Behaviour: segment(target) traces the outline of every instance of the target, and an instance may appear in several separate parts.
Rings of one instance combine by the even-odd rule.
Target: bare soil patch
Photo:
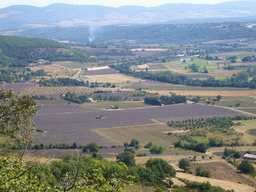
[[[140,79],[128,76],[121,74],[108,74],[104,75],[91,75],[83,76],[80,78],[86,81],[87,79],[90,82],[95,82],[97,81],[99,83],[126,83],[127,81],[130,82],[136,82],[140,81]]]
[[[44,65],[35,67],[31,67],[31,70],[34,71],[39,70],[43,70],[48,73],[52,75],[52,76],[63,77],[71,77],[77,73],[77,71],[75,70],[70,69],[57,64],[54,64],[50,65]]]
[[[246,175],[239,173],[239,172],[236,168],[229,164],[223,161],[210,162],[198,161],[196,162],[191,162],[191,168],[193,173],[195,173],[196,168],[200,166],[201,167],[205,170],[206,170],[210,171],[211,175],[211,178],[215,179],[232,181],[237,183],[241,183],[256,187],[256,180]]]
[[[225,190],[229,190],[234,189],[235,192],[254,192],[255,190],[255,188],[247,185],[245,184],[240,184],[236,182],[233,182],[225,180],[220,180],[211,178],[207,178],[196,176],[189,174],[185,173],[177,172],[177,175],[175,175],[179,178],[183,178],[186,179],[190,181],[205,182],[210,182],[211,185],[215,186],[219,186],[225,189]]]

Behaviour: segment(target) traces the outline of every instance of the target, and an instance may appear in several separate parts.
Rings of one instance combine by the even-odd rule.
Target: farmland
[[[191,163],[192,169],[192,171],[195,172],[196,168],[200,166],[201,167],[205,170],[206,170],[210,171],[211,175],[211,178],[215,179],[232,181],[233,182],[246,184],[252,186],[256,187],[256,182],[249,178],[245,176],[238,173],[237,174],[237,170],[231,165],[223,161],[216,161],[210,162],[204,161],[206,162],[193,162]]]
[[[79,94],[89,94],[95,91],[95,89],[94,88],[82,87],[77,86],[75,87],[64,86],[62,87],[32,87],[24,89],[23,92],[24,94],[33,95],[58,95],[59,98],[61,94],[66,94],[68,92]]]
[[[74,76],[77,72],[76,70],[70,69],[62,66],[57,63],[56,64],[48,65],[37,66],[31,67],[31,70],[34,71],[39,70],[43,70],[53,77],[70,77]]]
[[[90,82],[107,83],[118,83],[135,82],[140,81],[140,79],[128,76],[121,74],[108,74],[104,75],[86,75],[81,76],[81,79],[86,81],[87,79]]]
[[[119,110],[111,111],[100,110],[88,108],[84,108],[77,106],[59,104],[61,105],[43,105],[38,112],[38,115],[31,118],[36,122],[38,128],[45,131],[42,133],[33,133],[36,143],[62,143],[64,142],[69,143],[76,142],[80,144],[85,144],[91,142],[96,142],[101,145],[110,146],[116,144],[116,142],[121,143],[123,142],[120,140],[114,142],[110,141],[106,133],[106,138],[102,137],[91,130],[97,129],[100,134],[104,134],[104,130],[100,130],[100,128],[111,128],[129,126],[151,124],[156,123],[151,119],[155,119],[161,122],[166,122],[170,120],[181,120],[191,118],[207,118],[217,116],[234,116],[240,113],[224,109],[215,107],[200,105],[177,105],[160,107],[156,107],[136,109]],[[168,143],[165,136],[159,131],[160,136],[154,138],[161,137]],[[124,132],[130,129],[119,129],[122,133],[124,138],[126,133]],[[103,119],[95,119],[95,117],[101,115],[102,115]],[[153,130],[153,129],[148,128],[149,133]],[[140,130],[135,128],[134,131],[139,131]],[[131,137],[136,135],[130,133]],[[112,132],[118,129],[111,129]],[[153,135],[157,133],[150,133]]]
[[[1,85],[0,83],[0,89],[3,89],[4,87],[5,91],[12,89],[13,89],[15,93],[19,93],[23,91],[25,89],[33,88],[37,88],[38,86],[38,84],[34,83],[10,83],[12,84],[8,83],[7,84],[3,84]]]

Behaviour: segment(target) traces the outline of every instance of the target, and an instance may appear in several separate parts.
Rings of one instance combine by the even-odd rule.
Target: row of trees
[[[88,83],[86,83],[83,81],[75,80],[77,79],[63,78],[51,79],[47,80],[43,78],[44,79],[41,79],[38,83],[39,85],[46,86],[88,86]]]
[[[208,77],[207,80],[191,79],[188,78],[184,75],[178,75],[172,72],[168,71],[160,72],[156,73],[144,72],[143,71],[137,72],[130,70],[131,64],[127,63],[126,64],[114,65],[109,66],[127,75],[139,78],[150,80],[155,80],[157,81],[170,83],[177,84],[181,84],[191,86],[213,87],[244,87],[255,88],[256,86],[256,77],[255,77],[251,80],[249,80],[249,75],[246,71],[242,71],[235,74],[234,73],[232,77],[221,80],[217,80],[213,77]]]
[[[158,98],[159,97],[146,97],[144,100],[144,101],[146,104],[155,105],[159,105],[161,106],[162,104],[167,105],[182,103],[186,103],[186,98],[185,96],[175,95],[177,94],[172,94],[171,98],[170,96],[162,96]]]

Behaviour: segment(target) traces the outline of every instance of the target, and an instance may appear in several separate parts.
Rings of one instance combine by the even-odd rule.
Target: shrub
[[[196,171],[196,175],[199,176],[206,177],[210,178],[211,176],[210,172],[206,170],[204,170],[200,167],[197,167]]]
[[[184,158],[180,160],[179,163],[179,168],[183,169],[185,172],[192,173],[191,170],[191,165],[189,160]]]
[[[154,143],[150,142],[143,147],[145,148],[151,148],[153,144]]]
[[[153,154],[162,154],[165,148],[161,146],[153,145],[150,149],[150,153]]]
[[[147,156],[147,153],[139,153],[138,152],[137,157],[142,157]]]
[[[154,159],[153,160],[152,158],[148,160],[146,164],[146,167],[150,168],[156,175],[158,178],[165,179],[167,177],[175,177],[176,175],[176,171],[168,162],[158,158]]]
[[[238,167],[238,171],[239,169],[242,173],[249,174],[255,173],[255,167],[251,164],[249,160],[243,160],[239,166]]]
[[[123,162],[128,166],[135,166],[135,161],[134,154],[128,151],[125,151],[125,152],[118,154],[116,157],[117,162]]]

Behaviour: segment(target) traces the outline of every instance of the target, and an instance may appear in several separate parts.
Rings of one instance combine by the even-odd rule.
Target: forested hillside
[[[0,56],[0,65],[4,67],[6,66],[17,67],[22,67],[27,66],[28,63],[36,62],[40,59],[46,59],[52,61],[57,60],[61,61],[62,60],[72,60],[87,61],[89,58],[87,52],[75,50],[66,45],[53,40],[44,39],[38,38],[33,38],[14,36],[0,36],[0,49],[2,53]]]
[[[242,23],[238,22],[224,22],[222,23],[208,23],[186,24],[161,24],[139,25],[122,26],[114,25],[98,27],[97,26],[91,27],[86,26],[84,27],[73,27],[63,28],[59,27],[53,28],[42,28],[32,29],[19,33],[19,35],[30,37],[36,37],[72,41],[86,43],[104,43],[115,42],[128,43],[131,39],[136,43],[150,44],[153,43],[185,43],[183,44],[192,43],[200,43],[206,41],[225,39],[250,38],[254,38],[255,30],[256,30],[255,25],[246,22]]]

